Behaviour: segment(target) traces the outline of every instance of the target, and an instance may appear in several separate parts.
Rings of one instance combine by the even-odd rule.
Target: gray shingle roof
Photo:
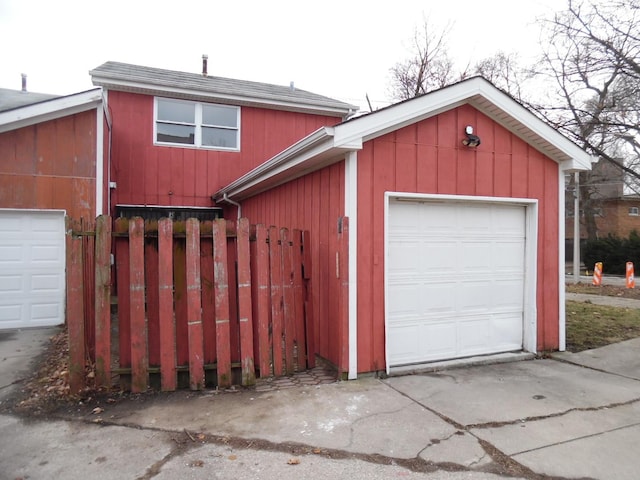
[[[40,93],[26,92],[19,90],[0,88],[0,112],[14,109],[60,97],[58,95],[46,94]]]
[[[174,96],[209,98],[214,101],[247,105],[254,105],[269,108],[298,111],[311,111],[342,116],[359,109],[353,105],[300,89],[263,83],[161,69],[109,61],[89,72],[95,85],[111,89]]]

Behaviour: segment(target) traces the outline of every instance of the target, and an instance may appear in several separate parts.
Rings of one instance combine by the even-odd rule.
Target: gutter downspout
[[[228,197],[227,193],[224,193],[222,199],[224,201],[228,203],[237,207],[237,218],[240,219],[241,217],[241,204],[233,200]]]

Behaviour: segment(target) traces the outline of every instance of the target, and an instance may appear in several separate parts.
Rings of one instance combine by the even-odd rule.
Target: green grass
[[[640,310],[596,305],[590,303],[566,301],[566,347],[568,351],[575,352],[599,347],[633,338],[640,337]]]

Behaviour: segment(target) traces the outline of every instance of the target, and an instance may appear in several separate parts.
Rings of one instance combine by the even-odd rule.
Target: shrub
[[[624,275],[626,271],[626,262],[630,261],[634,263],[634,266],[639,265],[640,257],[640,234],[634,230],[630,234],[628,238],[622,238],[611,235],[605,238],[586,241],[583,250],[583,258],[585,265],[589,270],[593,269],[596,262],[603,262],[603,271],[609,274],[613,274]]]

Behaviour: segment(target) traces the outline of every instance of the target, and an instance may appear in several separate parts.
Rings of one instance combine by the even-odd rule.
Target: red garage
[[[473,78],[454,85],[312,133],[213,195],[217,202],[240,202],[242,214],[255,222],[309,230],[312,237],[314,314],[317,351],[354,379],[358,373],[389,370],[427,362],[508,352],[564,349],[564,177],[566,172],[589,169],[592,158],[517,102],[482,78]]]

